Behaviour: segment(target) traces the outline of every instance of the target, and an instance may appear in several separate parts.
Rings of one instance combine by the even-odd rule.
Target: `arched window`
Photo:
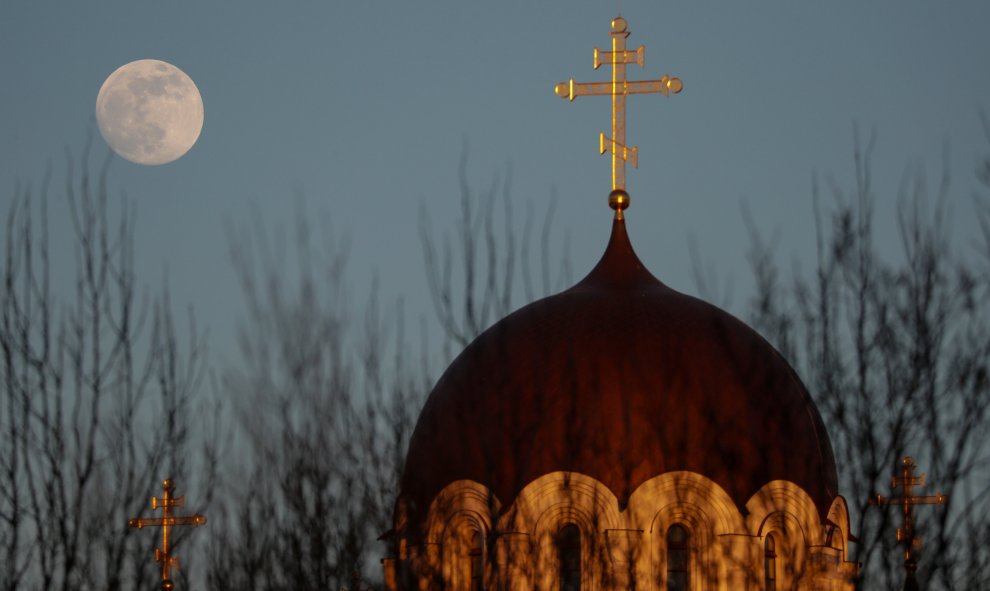
[[[472,591],[482,591],[484,586],[484,559],[485,558],[483,533],[479,530],[473,530],[471,538],[471,543],[469,551],[470,579],[470,585],[469,589]]]
[[[667,553],[667,591],[687,591],[689,587],[689,562],[690,558],[689,533],[685,527],[679,524],[674,524],[668,530],[666,535]]]
[[[573,524],[566,524],[558,533],[556,541],[559,566],[560,591],[581,591],[581,536],[579,528]]]
[[[765,539],[765,551],[764,555],[765,577],[765,591],[776,591],[776,560],[775,541],[772,534],[768,534]]]

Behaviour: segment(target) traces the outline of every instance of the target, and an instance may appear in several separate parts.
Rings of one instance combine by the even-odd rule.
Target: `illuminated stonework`
[[[668,589],[669,552],[666,534],[674,525],[687,531],[686,577],[689,590],[765,590],[764,541],[771,533],[776,543],[775,588],[836,591],[854,588],[849,580],[856,566],[848,561],[849,516],[843,497],[836,497],[823,523],[813,502],[800,488],[786,481],[770,481],[747,502],[745,516],[720,486],[694,472],[669,472],[648,481],[635,490],[623,511],[611,491],[596,480],[576,473],[554,472],[528,484],[510,507],[504,508],[485,486],[471,481],[456,481],[445,488],[430,507],[423,542],[403,546],[400,556],[384,561],[389,588],[472,590],[472,542],[479,535],[485,541],[482,588],[507,590],[562,589],[560,552],[554,538],[565,526],[576,526],[581,535],[580,556],[581,590]]]

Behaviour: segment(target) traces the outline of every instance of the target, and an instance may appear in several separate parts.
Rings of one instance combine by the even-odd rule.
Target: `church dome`
[[[411,439],[399,497],[408,525],[420,524],[437,493],[456,480],[472,480],[489,488],[504,508],[509,506],[527,483],[554,471],[576,472],[596,479],[611,490],[623,508],[634,490],[647,480],[670,471],[693,471],[720,485],[745,515],[745,502],[764,485],[775,480],[791,481],[809,494],[823,519],[837,493],[837,475],[831,444],[818,411],[798,376],[780,354],[749,326],[715,306],[667,287],[646,270],[633,251],[622,220],[615,220],[607,250],[595,268],[574,287],[521,308],[484,332],[458,356],[439,380],[425,404]]]

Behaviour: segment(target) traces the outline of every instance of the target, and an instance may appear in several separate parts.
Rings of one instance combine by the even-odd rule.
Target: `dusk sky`
[[[113,196],[126,192],[137,208],[136,244],[139,281],[155,290],[167,267],[174,304],[194,306],[201,325],[209,329],[212,360],[235,359],[232,344],[243,300],[227,255],[226,224],[247,225],[254,210],[270,227],[291,228],[297,192],[303,193],[308,213],[350,241],[350,298],[360,303],[377,273],[385,299],[405,296],[408,316],[432,318],[416,221],[423,206],[437,230],[451,231],[459,204],[457,168],[465,143],[469,146],[468,178],[480,190],[510,166],[516,215],[520,221],[528,205],[541,215],[556,192],[555,246],[567,235],[574,281],[587,273],[602,252],[610,229],[608,158],[598,155],[598,133],[609,129],[609,100],[600,96],[563,101],[552,92],[557,81],[606,81],[608,69],[592,70],[592,48],[609,46],[608,25],[620,7],[614,2],[453,2],[69,2],[10,0],[0,5],[0,198],[4,214],[18,183],[38,188],[49,162],[56,177],[50,201],[54,256],[63,270],[71,259],[63,181],[66,147],[77,159],[90,133],[95,163],[108,153],[93,116],[97,93],[106,77],[123,64],[147,57],[173,63],[195,80],[205,103],[205,123],[197,144],[181,159],[161,166],[141,166],[116,157],[109,172]],[[885,252],[898,252],[894,207],[905,171],[924,167],[931,185],[938,181],[943,151],[948,148],[957,246],[965,256],[976,227],[969,212],[977,158],[990,150],[979,113],[990,108],[990,4],[984,0],[681,2],[621,0],[621,14],[629,21],[629,47],[646,46],[646,68],[629,67],[629,79],[655,79],[667,73],[682,78],[685,90],[677,96],[632,96],[628,102],[628,143],[639,147],[640,168],[627,171],[632,204],[627,216],[632,242],[649,270],[670,286],[693,294],[688,236],[695,235],[705,260],[734,285],[731,312],[743,314],[750,283],[744,256],[748,241],[740,210],[745,202],[762,230],[779,233],[778,249],[786,269],[794,257],[809,268],[814,245],[810,182],[815,171],[846,189],[853,185],[853,127],[876,132],[874,167],[879,237]]]

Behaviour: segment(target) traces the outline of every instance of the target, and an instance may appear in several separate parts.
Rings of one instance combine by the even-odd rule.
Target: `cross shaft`
[[[178,557],[173,555],[169,543],[169,528],[181,525],[192,525],[196,527],[203,525],[207,522],[206,517],[197,513],[191,516],[176,516],[171,513],[172,509],[184,507],[184,497],[173,497],[174,485],[170,479],[166,479],[163,483],[163,489],[164,493],[162,498],[153,497],[151,502],[153,511],[161,508],[164,516],[155,518],[138,518],[129,520],[128,525],[134,528],[141,529],[145,527],[161,527],[162,535],[162,546],[155,549],[155,560],[162,564],[161,578],[162,576],[161,586],[164,591],[173,589],[171,573],[173,567],[177,568],[179,564]]]
[[[913,507],[919,505],[944,505],[949,498],[945,495],[940,494],[932,495],[913,495],[914,487],[925,487],[925,474],[915,475],[916,465],[910,456],[905,456],[902,461],[902,473],[900,477],[893,477],[890,484],[893,489],[901,488],[901,495],[887,497],[878,494],[869,501],[871,505],[880,506],[898,506],[902,509],[903,521],[903,526],[898,528],[897,535],[897,540],[905,545],[905,568],[906,574],[905,589],[917,588],[914,578],[914,573],[917,567],[917,560],[914,552],[920,541],[914,533],[914,524]]]
[[[612,82],[577,83],[572,79],[568,82],[561,82],[555,86],[555,93],[562,98],[572,101],[579,96],[610,95],[612,104],[611,134],[607,137],[602,131],[599,139],[600,153],[611,152],[611,183],[613,195],[620,191],[626,197],[617,209],[617,217],[621,219],[621,211],[628,203],[628,196],[626,192],[625,163],[630,162],[634,167],[638,167],[638,147],[626,147],[626,96],[632,94],[661,94],[667,96],[681,92],[683,85],[679,78],[664,75],[660,80],[630,81],[626,80],[626,65],[635,64],[644,67],[645,45],[632,51],[626,50],[626,40],[629,35],[625,19],[617,17],[611,22],[612,51],[594,50],[594,70],[605,64],[611,65]]]

